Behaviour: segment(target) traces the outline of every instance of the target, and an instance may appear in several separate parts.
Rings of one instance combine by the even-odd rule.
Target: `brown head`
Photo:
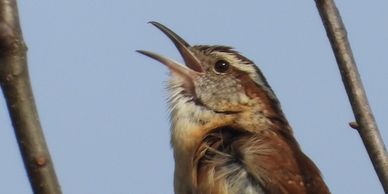
[[[170,96],[170,102],[172,113],[172,119],[174,119],[174,113],[189,106],[195,105],[193,112],[194,118],[197,113],[209,112],[212,116],[217,115],[236,115],[254,110],[264,114],[273,115],[278,114],[282,115],[278,101],[263,75],[254,63],[231,48],[232,47],[215,45],[216,46],[199,45],[191,46],[179,36],[166,27],[159,23],[155,22],[150,22],[168,36],[173,42],[183,57],[185,64],[183,65],[177,62],[157,54],[146,51],[138,51],[138,52],[155,59],[166,65],[171,71],[172,76],[169,84]]]
[[[287,133],[291,132],[287,122],[282,113],[278,100],[261,72],[253,62],[228,46],[189,45],[185,40],[163,25],[157,22],[149,22],[170,38],[182,56],[184,64],[175,61],[165,57],[148,51],[138,50],[138,52],[159,61],[170,69],[171,75],[168,87],[169,91],[169,101],[171,113],[172,129],[172,144],[185,147],[194,145],[196,141],[201,139],[209,130],[225,126],[238,125],[239,128],[251,128],[240,125],[244,125],[261,124],[256,122],[260,122],[276,124],[282,123],[286,127],[280,127]],[[266,119],[252,119],[249,117],[262,118]]]

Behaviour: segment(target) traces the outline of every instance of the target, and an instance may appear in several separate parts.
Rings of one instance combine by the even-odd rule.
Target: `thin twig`
[[[346,30],[338,10],[332,0],[315,0],[318,9],[329,39],[338,64],[345,87],[356,119],[357,127],[359,133],[362,139],[385,192],[388,193],[388,158],[384,143],[380,134],[372,112],[368,103],[365,91],[360,78],[347,36]]]
[[[351,122],[349,122],[349,126],[354,129],[358,130],[359,128],[358,124],[356,123],[358,122],[353,121]]]
[[[24,162],[25,167],[34,193],[39,194],[60,194],[61,190],[55,173],[53,165],[44,137],[38,116],[34,100],[29,78],[26,55],[27,48],[23,40],[22,34],[20,26],[16,0],[0,0],[0,82],[7,104],[9,112],[15,132],[17,140]]]

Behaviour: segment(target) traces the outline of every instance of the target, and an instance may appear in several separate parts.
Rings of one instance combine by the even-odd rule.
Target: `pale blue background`
[[[29,64],[32,83],[43,127],[64,194],[172,194],[173,159],[169,143],[168,113],[166,109],[164,83],[169,72],[164,66],[133,51],[137,49],[147,49],[181,61],[179,54],[170,41],[159,31],[146,22],[156,20],[168,26],[189,42],[195,44],[221,44],[232,45],[259,65],[276,93],[303,149],[319,166],[332,192],[336,194],[375,194],[383,192],[357,132],[347,126],[353,117],[332,52],[315,5],[314,1],[182,1],[120,0],[114,1],[78,0],[56,1],[49,0],[29,1],[18,1],[25,40],[29,47]],[[337,4],[342,14],[369,98],[384,139],[388,142],[388,65],[388,1],[383,0],[369,1],[338,1]],[[4,103],[1,97],[0,108],[0,194],[27,194],[31,192]]]

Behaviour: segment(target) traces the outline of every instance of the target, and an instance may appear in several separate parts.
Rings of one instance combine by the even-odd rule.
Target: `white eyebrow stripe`
[[[243,61],[234,55],[235,54],[222,52],[215,51],[213,53],[221,57],[229,62],[234,67],[244,72],[248,73],[248,74],[253,81],[260,85],[265,85],[265,84],[261,78],[259,76],[254,66],[256,64],[249,64],[243,63]]]

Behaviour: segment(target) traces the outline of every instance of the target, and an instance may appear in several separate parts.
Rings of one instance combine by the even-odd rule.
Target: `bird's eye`
[[[219,60],[215,63],[214,68],[215,72],[218,73],[225,73],[230,68],[230,64],[227,61],[223,60]]]

